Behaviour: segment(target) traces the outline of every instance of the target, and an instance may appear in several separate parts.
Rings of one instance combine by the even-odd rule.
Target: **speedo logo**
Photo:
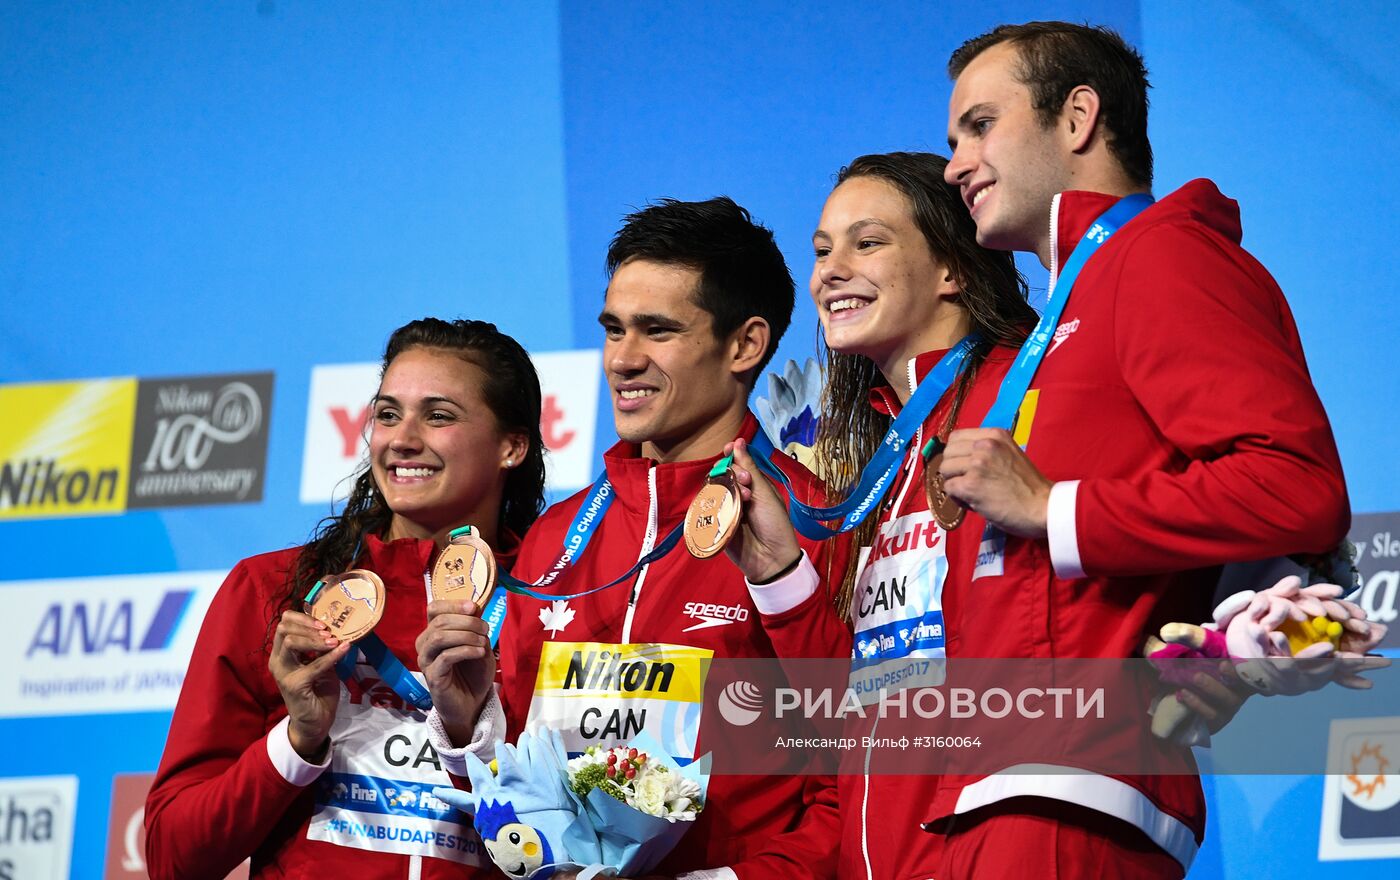
[[[686,632],[712,627],[726,625],[736,622],[743,622],[749,619],[749,610],[741,605],[726,606],[709,603],[689,602],[683,608],[683,615],[700,621],[681,631]]]
[[[1053,339],[1046,356],[1052,353],[1072,334],[1079,329],[1080,324],[1080,320],[1076,318],[1072,321],[1060,324],[1054,332]]]

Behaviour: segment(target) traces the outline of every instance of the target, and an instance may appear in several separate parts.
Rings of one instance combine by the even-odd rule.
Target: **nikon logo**
[[[0,411],[7,415],[0,427],[0,519],[12,519],[118,513],[128,510],[194,504],[232,503],[260,501],[268,433],[267,414],[272,388],[271,372],[222,376],[200,376],[163,380],[113,379],[0,386]]]
[[[8,461],[0,465],[0,508],[60,508],[115,501],[121,472],[116,467],[98,470],[80,467],[65,469],[58,460],[51,458],[27,461],[17,464]]]
[[[127,378],[55,383],[41,383],[0,386],[0,411],[7,415],[0,427],[0,519],[10,519],[116,513],[125,509],[138,380]]]
[[[624,660],[621,652],[601,651],[574,651],[564,677],[563,688],[570,689],[630,692],[643,691],[669,692],[676,665],[671,662],[636,660]]]

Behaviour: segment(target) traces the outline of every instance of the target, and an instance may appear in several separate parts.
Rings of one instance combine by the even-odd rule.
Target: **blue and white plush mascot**
[[[468,792],[452,788],[436,788],[433,794],[475,817],[475,825],[494,863],[511,878],[539,880],[552,876],[557,868],[575,869],[599,863],[601,851],[597,836],[579,798],[567,787],[567,756],[557,731],[547,730],[535,734],[522,734],[516,747],[506,743],[496,745],[496,772],[470,752],[465,755],[472,790]]]

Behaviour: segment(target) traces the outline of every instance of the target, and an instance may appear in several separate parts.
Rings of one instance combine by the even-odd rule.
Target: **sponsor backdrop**
[[[0,26],[0,192],[0,590],[7,633],[0,663],[0,878],[142,877],[139,811],[203,611],[226,571],[242,556],[301,542],[342,492],[357,460],[376,359],[391,328],[425,314],[492,319],[539,355],[554,495],[585,486],[612,437],[595,320],[604,286],[602,253],[622,214],[655,198],[731,194],[775,230],[801,286],[811,267],[809,234],[836,169],[860,152],[942,148],[948,84],[941,63],[960,40],[1003,20],[1061,17],[1109,22],[1146,51],[1156,87],[1153,114],[1159,192],[1205,174],[1242,202],[1247,245],[1274,271],[1291,299],[1318,386],[1334,419],[1355,506],[1365,605],[1393,624],[1400,588],[1400,488],[1393,439],[1400,424],[1400,385],[1389,353],[1400,336],[1399,283],[1386,269],[1400,170],[1377,158],[1400,154],[1400,23],[1383,2],[1350,4],[1344,16],[1298,0],[1284,2],[1124,0],[794,8],[791,3],[693,4],[670,14],[627,2],[497,4],[243,0],[222,4],[9,4]],[[1352,876],[1363,860],[1400,858],[1394,718],[1335,728],[1330,747],[1351,776],[1210,779],[1211,835],[1192,877]],[[804,301],[777,361],[812,354],[816,322]],[[1041,298],[1046,273],[1024,265]]]

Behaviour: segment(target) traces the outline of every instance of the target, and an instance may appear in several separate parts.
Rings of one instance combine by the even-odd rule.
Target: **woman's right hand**
[[[480,609],[472,602],[436,600],[428,604],[428,624],[416,641],[419,668],[423,673],[437,713],[449,738],[455,746],[463,746],[470,742],[482,708],[491,696],[496,670],[495,656],[490,644],[489,627],[480,616]]]
[[[350,650],[350,644],[337,639],[323,622],[301,612],[289,610],[283,612],[275,633],[269,661],[269,668],[287,708],[290,721],[288,733],[291,744],[301,757],[311,763],[319,763],[324,757],[341,694],[341,685],[334,666]]]
[[[745,441],[740,439],[725,447],[734,454],[733,470],[745,508],[739,530],[725,547],[725,552],[751,583],[766,583],[792,566],[802,553],[785,505],[769,479],[761,473],[751,456]]]

